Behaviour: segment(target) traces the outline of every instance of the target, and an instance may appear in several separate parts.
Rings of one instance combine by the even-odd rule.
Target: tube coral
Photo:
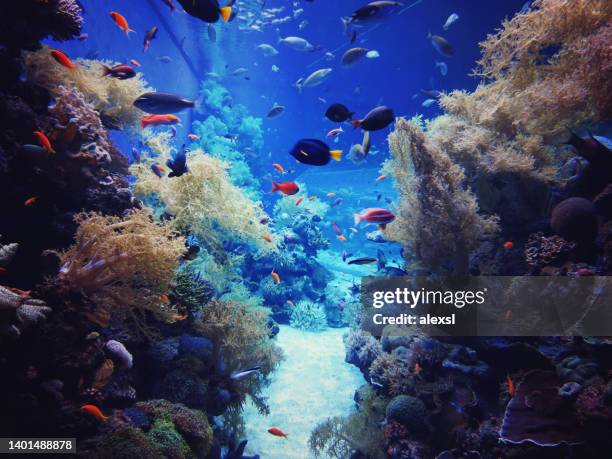
[[[399,119],[389,140],[395,168],[394,174],[400,195],[400,205],[396,221],[389,225],[387,235],[407,245],[413,246],[422,262],[429,267],[437,269],[443,261],[452,261],[456,273],[466,273],[469,251],[475,248],[481,238],[495,232],[497,228],[496,218],[479,215],[476,196],[466,187],[464,170],[457,164],[435,143],[427,139],[423,131],[416,122]]]
[[[168,224],[155,223],[146,210],[131,211],[125,218],[83,212],[76,217],[79,226],[75,236],[75,244],[62,254],[59,278],[62,287],[66,290],[79,293],[97,309],[133,318],[137,325],[143,325],[144,314],[147,310],[163,317],[169,312],[166,306],[160,299],[160,295],[167,294],[181,255],[184,251],[184,239],[176,235]]]
[[[131,171],[136,177],[135,194],[141,196],[155,194],[165,206],[166,212],[174,216],[174,223],[179,230],[188,230],[213,246],[218,237],[219,229],[225,230],[238,240],[250,242],[265,250],[275,250],[275,244],[264,241],[264,227],[259,223],[266,215],[260,203],[250,200],[241,189],[232,184],[227,172],[227,164],[206,154],[199,149],[188,153],[189,173],[170,179],[157,177],[146,163],[136,164],[131,167]],[[157,156],[156,161],[165,162],[171,155],[167,136],[159,135],[149,138],[148,144]]]
[[[153,90],[138,72],[134,78],[123,80],[111,78],[101,78],[103,71],[103,65],[114,66],[116,62],[81,59],[74,60],[77,69],[68,69],[56,63],[50,54],[50,48],[43,46],[41,50],[24,53],[25,73],[28,80],[45,88],[57,97],[61,96],[59,88],[63,86],[74,86],[82,93],[88,103],[91,103],[108,125],[134,132],[140,132],[140,122],[143,112],[133,106],[133,101],[146,92]]]

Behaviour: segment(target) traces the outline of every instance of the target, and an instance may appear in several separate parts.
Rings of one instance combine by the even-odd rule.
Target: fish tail
[[[340,161],[342,157],[342,150],[331,150],[330,152],[331,158],[335,160],[336,161]]]
[[[430,39],[431,39],[432,35],[431,36],[431,31],[428,31],[427,37],[425,38]]]
[[[386,228],[386,224],[380,224],[379,227],[381,231],[384,231]]]
[[[281,35],[280,34],[280,29],[278,28],[276,28],[277,42],[277,43],[281,43],[282,39]]]
[[[102,77],[109,75],[111,72],[111,68],[104,64],[100,64],[102,65]]]
[[[224,6],[226,7],[221,7],[219,11],[224,21],[224,22],[228,22],[231,16],[232,11],[232,7],[230,6]]]
[[[359,224],[362,219],[360,215],[358,214],[354,214],[354,224],[357,225]]]
[[[361,125],[361,120],[351,120],[351,123],[355,129],[360,127]]]
[[[350,23],[350,18],[348,17],[341,17],[340,19],[343,25],[345,33],[348,33],[348,27]]]
[[[142,119],[140,124],[142,129],[143,129],[148,126],[148,122],[144,119]]]
[[[272,181],[272,187],[271,192],[274,192],[280,189],[277,183],[273,180]]]

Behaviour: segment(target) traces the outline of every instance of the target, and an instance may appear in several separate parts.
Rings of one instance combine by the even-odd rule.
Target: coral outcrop
[[[29,293],[0,286],[0,336],[6,335],[14,337],[19,337],[25,327],[46,319],[51,310],[44,301],[31,298]]]

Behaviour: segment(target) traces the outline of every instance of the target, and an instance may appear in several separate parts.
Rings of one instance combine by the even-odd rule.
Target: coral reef
[[[126,80],[120,80],[112,78],[101,78],[105,66],[111,67],[120,63],[117,62],[79,59],[74,61],[76,69],[72,70],[57,64],[50,54],[50,48],[43,46],[41,50],[25,53],[24,59],[26,78],[31,82],[43,87],[56,97],[61,96],[60,87],[73,86],[82,94],[86,102],[90,103],[105,121],[107,125],[135,133],[141,132],[140,123],[143,112],[133,106],[133,102],[142,94],[153,90],[138,72],[134,78]]]
[[[24,328],[29,325],[45,319],[47,314],[51,312],[51,308],[47,306],[44,301],[31,298],[28,292],[15,291],[0,285],[0,336],[5,335],[16,337],[20,336]]]
[[[418,254],[418,258],[428,267],[437,267],[446,262],[452,263],[455,273],[466,273],[470,250],[474,249],[483,237],[497,230],[496,218],[480,216],[476,198],[466,185],[464,171],[435,143],[429,140],[417,122],[400,119],[396,122],[395,131],[388,137],[394,159],[394,174],[400,194],[400,206],[396,221],[389,225],[388,236],[410,247]]]
[[[399,395],[392,399],[387,406],[386,411],[386,420],[398,422],[407,428],[411,432],[420,432],[423,428],[423,420],[427,414],[426,408],[422,401],[418,398],[406,395]]]
[[[123,218],[90,213],[80,214],[77,218],[79,225],[75,238],[75,244],[61,256],[61,266],[59,278],[62,289],[80,294],[83,300],[90,303],[93,308],[133,319],[136,325],[143,328],[146,321],[144,313],[148,311],[163,317],[171,313],[159,295],[166,295],[184,249],[184,239],[175,234],[168,224],[155,223],[147,210],[135,210]]]
[[[296,303],[291,313],[290,324],[296,328],[309,331],[321,331],[327,328],[327,319],[324,308],[319,304],[304,300],[303,300]]]

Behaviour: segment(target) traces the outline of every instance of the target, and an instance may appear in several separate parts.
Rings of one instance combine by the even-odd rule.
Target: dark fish
[[[328,107],[325,113],[325,116],[332,121],[337,122],[343,122],[351,119],[355,112],[350,112],[348,108],[342,104],[336,103]]]
[[[437,99],[441,94],[441,92],[437,90],[432,89],[430,90],[421,89],[420,92],[423,95],[428,98],[435,99]]]
[[[379,271],[383,270],[386,266],[387,260],[386,256],[382,250],[378,249],[377,252],[377,267],[378,271]]]
[[[383,19],[388,16],[404,4],[396,1],[374,1],[363,6],[356,10],[348,17],[341,19],[345,27],[347,27],[352,24],[363,24],[377,21]]]
[[[338,236],[340,236],[343,234],[342,230],[336,222],[332,222],[332,227]]]
[[[349,266],[350,265],[362,265],[376,263],[377,259],[376,258],[366,257],[361,257],[363,258],[359,258],[348,261]]]
[[[173,0],[163,0],[164,3],[169,7],[171,12],[173,13],[176,9],[176,7],[173,2]]]
[[[214,24],[209,24],[207,30],[208,37],[211,42],[215,43],[216,41],[216,31],[213,25]]]
[[[195,102],[172,93],[154,92],[148,92],[137,98],[133,103],[134,106],[150,114],[165,114],[176,113],[188,108],[195,108]]]
[[[105,66],[107,65],[102,64],[103,72],[102,76],[109,76],[112,78],[116,78],[122,80],[133,78],[136,74],[135,70],[130,66],[125,64],[121,64],[111,67]]]
[[[228,22],[231,16],[232,8],[231,6],[220,7],[218,0],[177,0],[188,14],[209,23],[216,23],[221,17],[226,22]]]
[[[299,162],[304,164],[320,166],[328,164],[332,158],[337,161],[341,160],[342,150],[335,150],[331,151],[328,145],[321,141],[316,139],[303,139],[298,141],[289,153]]]
[[[20,151],[30,154],[39,155],[45,155],[49,152],[43,147],[38,145],[29,144],[25,144],[21,146]]]
[[[355,120],[351,121],[354,127],[358,127],[366,131],[374,131],[383,129],[393,122],[395,118],[393,110],[386,106],[378,106],[370,111],[362,120]]]
[[[346,67],[350,67],[365,56],[369,50],[366,48],[360,47],[356,47],[348,50],[344,53],[341,60],[342,65]]]
[[[168,159],[166,163],[167,167],[173,171],[168,174],[168,177],[179,177],[188,172],[189,170],[186,163],[186,152],[184,144],[180,151],[175,154],[172,158]]]
[[[187,245],[187,250],[185,254],[183,255],[182,259],[185,260],[194,260],[198,255],[201,249],[197,244],[190,244],[192,245]]]
[[[433,47],[442,55],[446,57],[452,57],[454,54],[454,49],[450,42],[446,39],[438,35],[433,35],[432,36],[430,32],[427,37],[431,42]]]
[[[342,198],[336,198],[330,205],[330,207],[334,207],[338,205],[342,204],[343,200]]]
[[[357,36],[357,32],[354,30],[352,33],[350,41],[350,44],[354,44],[356,41]]]
[[[144,39],[143,46],[144,44],[143,51],[144,53],[148,50],[153,39],[155,39],[158,31],[158,26],[154,26],[146,32]]]

